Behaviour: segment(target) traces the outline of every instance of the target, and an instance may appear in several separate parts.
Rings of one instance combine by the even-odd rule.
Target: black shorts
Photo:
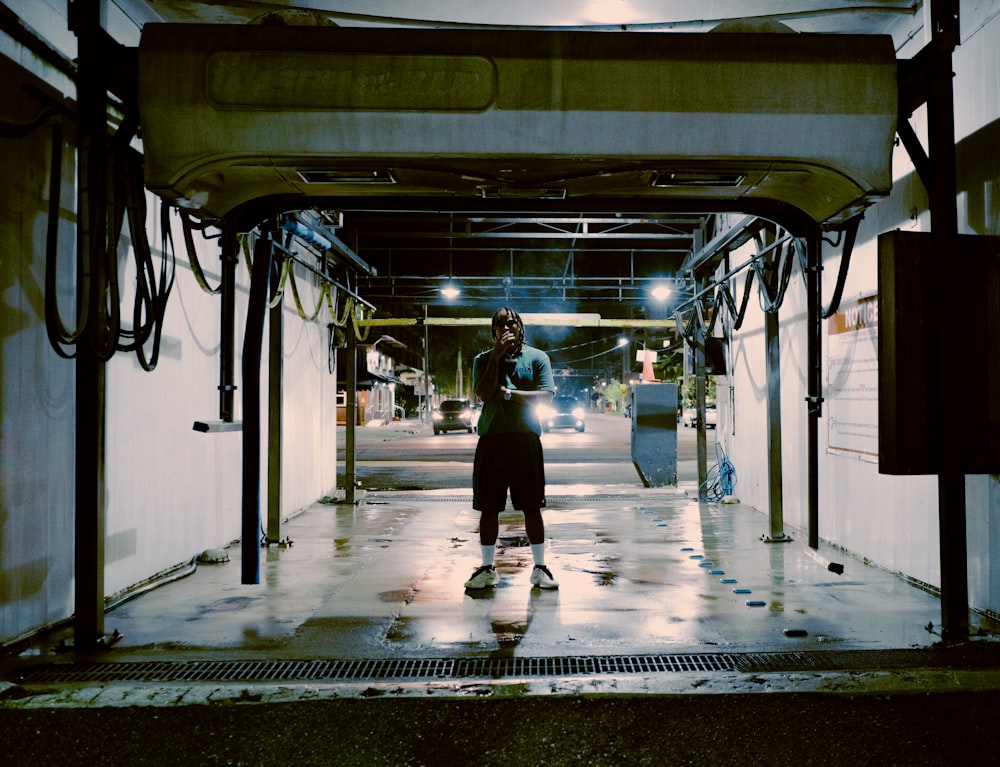
[[[512,506],[517,510],[539,509],[545,506],[545,485],[542,447],[539,436],[531,433],[513,433],[509,434],[484,435],[479,438],[475,454],[473,476],[473,509],[483,512],[498,513],[505,508],[509,489]]]

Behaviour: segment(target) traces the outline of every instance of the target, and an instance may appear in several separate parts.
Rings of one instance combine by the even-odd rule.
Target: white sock
[[[535,565],[545,565],[545,555],[544,557],[545,546],[544,541],[543,543],[531,544],[530,545]]]
[[[481,545],[482,559],[482,564],[485,566],[493,566],[495,563],[495,557],[496,545]]]

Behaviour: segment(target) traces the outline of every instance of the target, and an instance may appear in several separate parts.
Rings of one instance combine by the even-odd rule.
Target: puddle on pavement
[[[491,628],[498,643],[501,649],[517,647],[527,632],[529,622],[523,621],[507,622],[491,621]]]
[[[379,592],[378,597],[383,603],[401,603],[408,604],[414,600],[417,591],[412,589],[401,589]]]
[[[388,628],[385,636],[387,641],[397,643],[413,641],[414,636],[414,632],[411,626],[412,618],[401,616],[396,616]]]
[[[498,545],[504,548],[511,548],[528,547],[530,542],[526,535],[520,535],[518,536],[502,536],[498,537]]]
[[[206,614],[216,612],[231,612],[245,609],[257,601],[258,597],[240,596],[235,596],[217,600],[200,608],[200,614]]]

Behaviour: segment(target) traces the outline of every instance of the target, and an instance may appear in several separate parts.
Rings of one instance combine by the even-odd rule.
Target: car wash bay
[[[190,178],[172,178],[168,181],[156,178],[157,171],[165,173],[162,167],[151,170],[151,187],[156,189],[167,195],[175,197],[179,199],[185,196],[188,201],[205,199],[205,213],[214,213],[218,215],[225,215],[231,212],[234,206],[247,202],[247,200],[228,198],[222,192],[219,198],[214,197],[215,192],[210,193],[200,187],[208,177],[207,175],[197,176],[192,175]],[[506,192],[516,189],[519,196],[524,193],[524,189],[529,189],[533,198],[547,198],[559,195],[552,195],[553,189],[547,186],[539,186],[537,177],[534,179],[531,184],[523,188],[509,179],[504,178],[504,180],[495,190],[492,186],[486,185],[475,186],[476,194],[484,197],[495,194],[503,199]],[[156,126],[163,125],[156,122],[156,117],[154,111],[152,120],[147,125],[146,137],[151,150],[150,154],[151,166],[156,164],[151,162],[155,157],[158,162],[162,163],[164,157],[170,158],[170,140],[165,138],[162,130],[157,137],[157,131],[162,129]],[[810,189],[815,196],[797,197],[795,201],[807,207],[810,205],[809,200],[824,199],[825,192],[821,195],[820,190],[829,190],[828,184],[832,183],[831,179],[825,176],[824,172],[820,171],[815,178],[811,178],[813,185]],[[245,529],[247,533],[245,536],[246,541],[250,542],[255,538],[257,527],[257,509],[248,495],[247,503],[244,509],[248,523]],[[711,552],[702,552],[698,551],[699,547],[697,546],[682,546],[681,548],[689,550],[686,554],[690,560],[698,563],[709,562],[716,563],[713,558]],[[643,178],[630,178],[633,183],[640,183],[645,187],[655,188],[661,190],[664,188],[660,174],[653,174],[656,180],[652,183],[646,183],[650,180],[645,177],[646,170],[639,172],[630,170],[627,175],[629,174],[641,176]],[[258,467],[254,465],[258,456],[248,454],[248,458],[253,460],[247,460],[244,470],[250,472],[246,480],[247,487],[256,487],[258,475],[257,472]],[[889,115],[881,114],[873,111],[865,114],[872,118],[869,122],[876,123],[875,130],[884,130],[892,121],[894,114]],[[822,219],[826,217],[835,217],[842,214],[846,215],[846,208],[837,210],[836,206],[828,210],[824,209],[812,208],[807,213],[817,219]],[[254,296],[264,296],[264,286],[259,277],[258,280],[252,287],[251,294],[251,300],[252,308],[262,306],[261,301]],[[344,177],[335,175],[321,175],[316,177],[306,174],[306,179],[307,183],[313,183],[313,178],[320,178],[330,184],[344,182]],[[249,581],[258,576],[258,570],[259,566],[257,562],[251,563],[249,567],[245,560],[242,564],[244,568],[244,572],[251,574],[244,576],[245,580]],[[782,186],[781,183],[776,183],[769,186],[774,192],[774,197],[781,198],[783,194],[787,198],[790,194],[788,188]],[[848,200],[860,193],[877,192],[878,189],[852,189],[844,192],[844,199]],[[712,152],[707,151],[702,147],[687,147],[686,149],[689,153],[702,157],[711,156]],[[744,177],[740,176],[739,181],[735,182],[733,177],[727,175],[725,179],[717,175],[712,177],[718,182],[723,183],[743,183]],[[547,172],[569,176],[573,174],[567,172],[567,168],[561,166],[554,170],[550,168]],[[767,600],[761,600],[751,599],[745,601],[752,604],[745,604],[744,607],[758,607],[763,606],[755,603],[763,601],[767,604]],[[879,71],[874,74],[874,79],[885,78],[885,71],[877,66],[872,69]],[[552,146],[542,145],[537,148],[538,153],[552,153]],[[658,525],[663,524],[667,526],[671,525],[669,521],[665,521],[664,512],[660,512],[659,516],[661,521],[656,523]],[[414,150],[411,145],[406,147],[399,147],[393,150],[404,153]],[[763,183],[763,178],[759,178],[751,185],[755,188],[768,185]],[[477,169],[480,175],[489,175],[490,167]],[[796,187],[795,195],[803,195],[803,187],[801,183]],[[744,68],[740,73],[739,78],[741,82],[745,81],[747,74]],[[260,153],[270,156],[275,153],[267,151],[267,148],[263,149],[257,148]],[[251,431],[249,441],[252,442],[256,441],[256,431]],[[381,109],[387,108],[387,105],[383,103],[367,106],[371,107],[377,107]],[[524,76],[523,72],[517,71],[517,65],[514,65],[513,70],[516,76]],[[503,124],[499,124],[493,127],[498,133],[502,133]],[[170,108],[169,99],[164,102],[159,104],[160,108],[166,107]],[[731,119],[737,121],[742,119],[740,115],[736,114],[734,109],[734,113]],[[401,503],[404,509],[409,502],[419,507],[419,503],[407,500],[406,503]],[[390,150],[385,147],[380,147],[376,150],[381,153],[385,153]],[[493,169],[502,175],[510,173],[510,170],[501,170]],[[416,186],[419,186],[425,182],[414,179],[412,183]],[[817,118],[825,121],[829,121],[829,115],[823,115]],[[778,420],[776,414],[771,420],[772,428]],[[465,175],[461,175],[461,180],[466,183],[469,179]],[[362,183],[357,180],[357,176],[353,176],[351,183]],[[489,166],[497,164],[491,159],[485,166]],[[159,155],[152,149],[158,146],[160,147],[160,151]],[[214,95],[218,97],[222,98],[226,94],[221,92]],[[697,179],[699,183],[704,183],[704,179],[700,175]],[[772,531],[772,534],[776,532],[783,536],[784,530]],[[629,203],[623,203],[617,207],[629,207]],[[577,501],[573,500],[569,503],[574,506],[578,505]],[[231,193],[237,187],[226,187]],[[678,525],[682,523],[676,518],[673,524]],[[256,319],[261,321],[258,327],[262,326],[262,319],[259,315]],[[387,589],[386,591],[398,592],[400,589]],[[637,194],[633,189],[626,196]],[[715,569],[723,569],[721,568],[708,568],[709,574]],[[267,271],[265,268],[259,271],[266,275]],[[613,499],[612,504],[616,503],[622,499]],[[242,554],[245,557],[248,552],[245,548]],[[242,185],[241,189],[247,189],[251,187]],[[257,548],[253,543],[247,543],[255,549]],[[419,131],[420,135],[424,135],[427,131]],[[769,134],[769,131],[763,131],[761,135]],[[153,108],[156,109],[156,103],[154,98],[153,104]],[[604,172],[596,174],[603,178]],[[211,131],[206,131],[206,135],[211,136]],[[646,510],[644,506],[639,513],[642,513]],[[476,96],[474,88],[471,96]],[[146,82],[153,82],[153,79],[147,79]],[[272,36],[272,32],[268,31],[268,36]],[[334,131],[332,135],[341,135]],[[503,123],[503,115],[499,121]],[[781,133],[777,131],[770,131],[772,133]],[[538,165],[536,170],[544,166]],[[251,400],[249,404],[257,404]],[[876,157],[875,165],[879,164]],[[723,79],[725,79],[725,73],[722,73]],[[597,495],[603,498],[603,493]],[[656,514],[656,511],[650,511],[650,513]],[[84,584],[83,586],[84,590],[88,584]],[[378,178],[385,178],[385,176],[378,176]],[[788,198],[784,202],[791,202]],[[257,344],[261,340],[257,337]],[[525,107],[524,103],[518,106]],[[265,578],[267,574],[261,573]],[[265,164],[270,165],[270,160]],[[353,107],[357,110],[361,107]],[[405,192],[401,195],[405,198]],[[399,205],[399,199],[395,204]],[[689,194],[689,192],[685,192],[684,195]],[[677,207],[684,207],[682,204]],[[710,204],[705,207],[712,207]],[[831,176],[836,174],[831,172]],[[639,120],[640,124],[644,121]],[[625,179],[619,179],[620,182]],[[269,253],[268,258],[272,255]],[[670,186],[669,182],[666,186]],[[604,205],[608,205],[605,201]],[[262,135],[266,132],[257,135]],[[813,546],[814,549],[818,547]],[[739,596],[746,596],[742,594]]]

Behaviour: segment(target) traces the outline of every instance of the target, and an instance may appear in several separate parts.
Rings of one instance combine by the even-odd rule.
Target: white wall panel
[[[819,537],[876,565],[936,587],[940,584],[936,477],[880,476],[876,462],[826,450],[826,424],[820,420]],[[955,56],[956,127],[959,138],[960,229],[964,232],[997,235],[1000,229],[1000,123],[1000,14],[979,14],[975,34],[967,34]],[[763,512],[767,511],[766,409],[766,379],[763,364],[763,329],[759,311],[752,302],[744,328],[733,342],[736,364],[733,377],[736,429],[730,453],[739,477],[738,496]],[[806,364],[802,281],[795,277],[781,312],[781,354],[784,517],[789,534],[806,527],[806,443],[807,415],[804,407]],[[844,292],[844,301],[877,294],[877,234],[897,228],[930,231],[926,192],[902,148],[896,148],[893,195],[867,212],[861,227]],[[992,565],[1000,552],[1000,485],[997,477],[969,477],[967,502],[970,604],[978,610],[1000,613],[1000,575]],[[839,250],[825,248],[823,302],[829,302],[840,261]],[[956,369],[956,391],[944,400],[960,408],[975,406],[961,401],[960,371]],[[925,135],[920,113],[912,121],[919,135]],[[952,364],[946,349],[942,349],[940,364]],[[824,366],[827,339],[824,329]]]
[[[108,499],[106,591],[113,594],[194,556],[204,549],[225,544],[240,536],[240,433],[203,433],[192,430],[194,420],[218,420],[219,340],[220,296],[208,294],[197,285],[182,245],[177,255],[176,281],[167,306],[159,362],[152,372],[143,371],[134,355],[119,353],[108,365],[107,466]],[[218,283],[218,239],[207,248],[196,233],[200,260],[214,285]],[[155,214],[149,228],[152,243],[160,241]],[[174,243],[183,243],[178,221],[174,215]],[[151,200],[151,212],[159,209]]]
[[[24,139],[0,138],[0,161],[4,182],[0,187],[0,439],[0,640],[20,636],[34,627],[62,619],[72,611],[74,461],[73,456],[75,363],[57,357],[48,343],[44,322],[45,238],[46,234],[51,133],[45,126]],[[8,87],[0,101],[0,119],[25,123],[36,115],[40,105],[25,93],[6,64],[2,71]],[[74,261],[62,261],[56,290],[67,326],[74,324]],[[59,171],[67,188],[64,200],[72,201],[73,163],[67,159]],[[72,239],[72,227],[64,225],[59,232],[64,242]]]

